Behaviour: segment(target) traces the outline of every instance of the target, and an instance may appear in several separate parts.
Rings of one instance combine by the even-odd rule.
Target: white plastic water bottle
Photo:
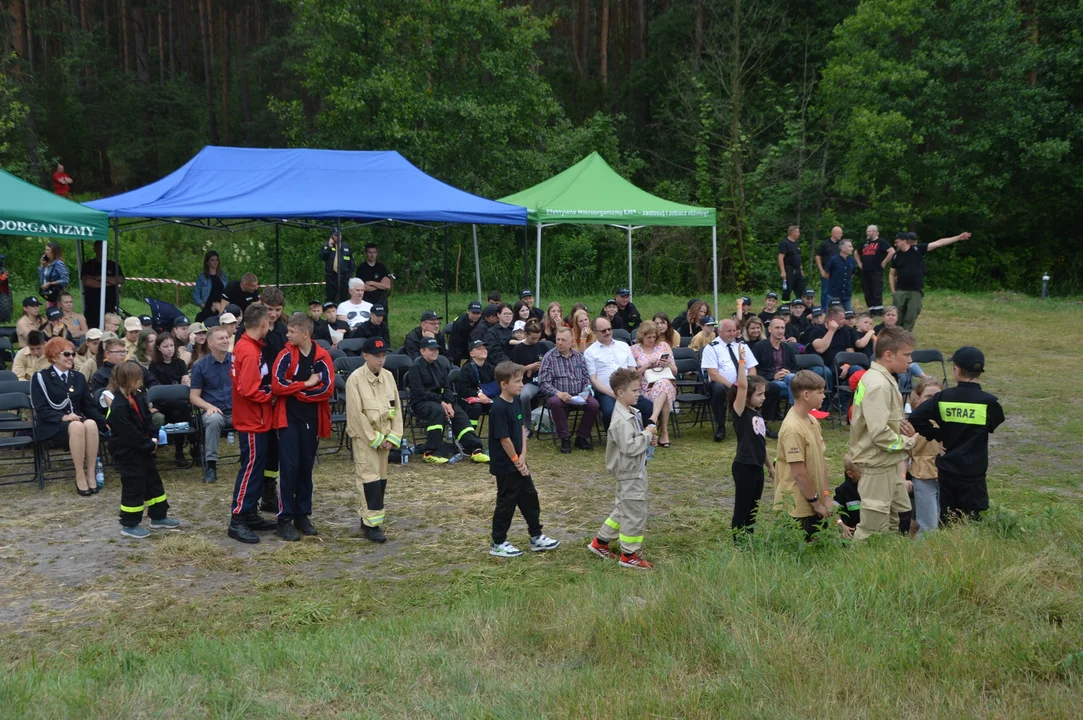
[[[227,441],[229,445],[234,445],[235,441],[235,437],[234,432],[230,431],[227,436]]]
[[[104,469],[101,457],[96,458],[95,476],[97,487],[100,489],[104,487],[105,483],[105,478]]]

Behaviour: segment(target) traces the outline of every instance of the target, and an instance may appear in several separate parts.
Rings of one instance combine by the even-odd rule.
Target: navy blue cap
[[[439,348],[439,344],[435,338],[429,337],[423,337],[420,342],[420,349],[435,348]]]
[[[370,315],[382,317],[386,316],[386,308],[380,305],[374,305],[370,310]]]
[[[965,371],[973,373],[980,373],[984,371],[985,358],[982,352],[974,346],[964,346],[955,351],[951,359],[953,364]]]
[[[811,310],[811,314],[813,315],[817,315],[824,314],[823,309],[819,306],[814,306]]]
[[[419,321],[423,322],[431,320],[438,320],[442,318],[435,310],[425,310],[422,314]]]
[[[478,339],[476,339],[469,342],[469,350],[475,349],[479,347],[485,347],[485,341]]]
[[[23,299],[22,305],[23,307],[32,306],[40,306],[41,304],[40,300],[35,296],[30,296]]]
[[[477,301],[473,301],[468,304],[467,311],[480,313],[483,309],[481,303]]]
[[[810,288],[808,288],[804,291],[803,295],[807,297],[814,297],[815,295],[815,290]]]
[[[528,297],[533,297],[533,292],[529,289],[523,289],[519,294],[520,299]]]
[[[708,315],[704,316],[700,323],[703,326],[713,326],[717,325],[717,320],[712,316]]]
[[[192,323],[186,315],[180,315],[172,320],[172,327],[174,328],[188,326]]]
[[[766,298],[769,299],[778,299],[778,295],[776,292],[772,291],[766,294]]]
[[[617,305],[616,300],[614,299],[608,299],[604,304],[604,306],[615,305]]]
[[[60,319],[63,315],[62,311],[57,307],[50,307],[46,312],[46,317],[50,320],[55,320]]]
[[[617,289],[616,296],[630,296],[631,290],[627,288],[621,288]]]

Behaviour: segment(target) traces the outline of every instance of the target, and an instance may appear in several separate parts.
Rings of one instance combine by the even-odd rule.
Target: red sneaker
[[[600,543],[596,537],[594,537],[588,546],[588,550],[602,559],[618,559],[618,555],[610,550],[608,544]]]
[[[620,557],[620,566],[641,570],[648,570],[654,567],[651,563],[643,559],[636,553],[630,554],[632,555],[622,553]]]

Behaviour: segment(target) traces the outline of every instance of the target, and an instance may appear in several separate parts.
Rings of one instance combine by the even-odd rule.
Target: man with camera
[[[348,283],[354,272],[355,262],[351,248],[342,238],[338,231],[333,231],[319,253],[319,257],[325,264],[326,302],[343,303],[349,296]]]

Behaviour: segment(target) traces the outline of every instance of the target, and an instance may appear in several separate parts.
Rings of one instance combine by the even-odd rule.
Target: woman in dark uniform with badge
[[[97,492],[94,474],[99,444],[99,428],[104,427],[106,421],[98,409],[85,378],[82,374],[74,370],[74,345],[64,338],[53,338],[46,343],[43,353],[52,366],[36,373],[31,379],[30,393],[37,421],[36,433],[38,442],[54,441],[70,451],[75,468],[77,489],[80,495],[88,496]]]

